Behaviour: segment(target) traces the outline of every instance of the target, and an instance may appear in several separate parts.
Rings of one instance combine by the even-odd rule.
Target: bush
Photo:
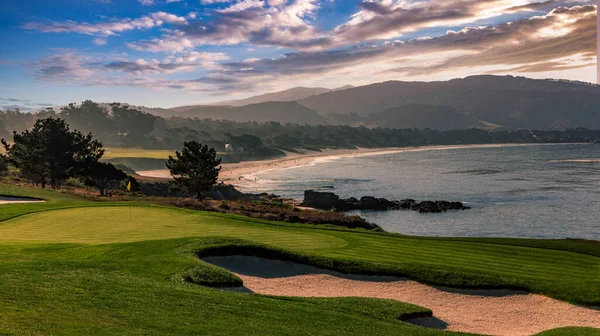
[[[81,180],[77,178],[71,177],[64,181],[64,186],[67,186],[77,188],[86,188],[86,186]]]

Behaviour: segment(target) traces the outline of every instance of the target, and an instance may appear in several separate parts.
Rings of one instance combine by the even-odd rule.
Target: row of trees
[[[7,171],[9,162],[19,170],[19,174],[33,183],[44,188],[49,184],[52,189],[59,189],[65,180],[71,178],[78,178],[87,185],[97,187],[101,196],[105,196],[107,190],[113,189],[127,179],[128,175],[110,163],[100,161],[104,153],[101,143],[95,139],[91,133],[85,135],[77,130],[71,131],[64,119],[50,117],[36,121],[32,129],[13,133],[13,143],[9,144],[5,139],[1,140],[7,155],[0,155],[0,172]],[[203,191],[207,191],[217,183],[220,170],[221,159],[217,159],[217,154],[214,148],[193,141],[184,143],[184,147],[181,152],[177,151],[175,157],[170,156],[166,164],[174,178],[174,183],[183,189],[201,198]]]
[[[218,151],[223,151],[226,143],[241,142],[241,146],[257,155],[248,157],[256,159],[279,154],[276,149],[289,151],[295,148],[312,147],[339,147],[343,148],[364,147],[388,147],[477,143],[528,142],[561,142],[600,141],[600,131],[573,129],[562,131],[502,130],[491,131],[482,129],[456,130],[443,132],[429,129],[396,129],[355,127],[340,125],[301,125],[276,123],[238,122],[223,120],[176,118],[164,118],[146,113],[138,109],[116,103],[110,104],[99,104],[88,100],[80,104],[71,104],[61,109],[59,113],[52,110],[44,111],[34,115],[12,111],[0,111],[0,137],[13,130],[22,131],[32,126],[37,118],[58,117],[62,118],[74,128],[84,132],[93,132],[98,139],[107,145],[118,147],[136,147],[152,149],[179,149],[184,142],[196,141],[208,145]]]
[[[38,119],[31,130],[28,129],[22,132],[13,132],[13,144],[8,143],[5,139],[0,140],[7,154],[2,159],[6,170],[8,162],[19,169],[19,174],[33,183],[44,188],[48,185],[54,189],[59,189],[65,180],[72,178],[78,178],[88,185],[97,187],[102,195],[113,185],[128,178],[126,174],[109,163],[99,162],[104,153],[100,141],[95,140],[91,133],[85,135],[78,131],[71,131],[68,124],[61,118]]]

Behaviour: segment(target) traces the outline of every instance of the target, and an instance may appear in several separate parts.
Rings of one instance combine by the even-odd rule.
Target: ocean
[[[308,165],[260,172],[246,177],[245,191],[273,193],[302,201],[304,191],[309,189],[334,192],[344,198],[350,197],[373,196],[396,200],[405,199],[462,201],[473,208],[469,210],[436,214],[422,214],[410,211],[359,211],[353,212],[380,226],[386,231],[412,235],[429,236],[561,238],[579,238],[600,240],[600,144],[559,144],[550,145],[478,147],[411,151],[391,154],[320,158]]]

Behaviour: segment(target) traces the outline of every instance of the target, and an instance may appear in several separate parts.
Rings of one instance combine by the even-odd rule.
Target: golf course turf
[[[415,237],[304,225],[274,223],[235,216],[164,207],[140,202],[123,203],[93,202],[65,193],[0,184],[0,195],[39,197],[47,201],[43,203],[0,205],[0,334],[85,334],[112,335],[116,334],[305,335],[433,335],[450,333],[417,327],[398,320],[402,316],[428,313],[427,309],[394,301],[356,298],[322,299],[283,298],[223,292],[197,285],[224,286],[240,285],[239,279],[227,271],[200,261],[198,255],[246,254],[289,260],[344,272],[404,276],[426,283],[459,287],[500,288],[522,289],[579,304],[600,305],[600,246],[595,242],[568,240],[543,241],[511,239],[439,238]],[[567,328],[547,332],[542,335],[600,335],[597,329]]]

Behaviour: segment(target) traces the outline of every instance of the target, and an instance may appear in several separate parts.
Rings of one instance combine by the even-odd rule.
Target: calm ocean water
[[[413,235],[554,238],[583,238],[600,240],[600,144],[588,145],[550,145],[488,148],[469,148],[410,152],[372,156],[349,157],[334,159],[323,159],[307,166],[267,171],[248,177],[253,181],[251,191],[265,191],[301,200],[305,189],[319,190],[325,187],[334,187],[323,191],[332,191],[343,197],[371,195],[396,200],[407,198],[422,200],[436,200],[440,199],[467,202],[472,210],[439,214],[420,214],[412,211],[356,212],[370,221],[378,224],[387,231]]]

